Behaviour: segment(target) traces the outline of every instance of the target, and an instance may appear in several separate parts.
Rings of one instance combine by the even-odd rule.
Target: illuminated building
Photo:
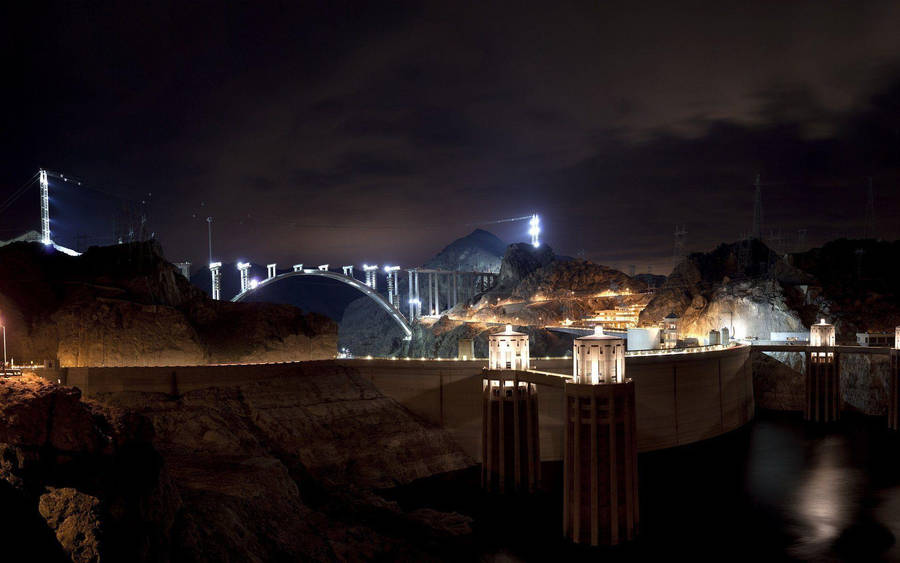
[[[604,334],[602,327],[596,326],[594,334],[576,338],[573,345],[573,373],[576,383],[588,383],[592,384],[607,383],[616,383],[624,380],[624,368],[626,343],[624,338]]]
[[[675,348],[677,345],[680,326],[680,318],[673,312],[665,317],[662,322],[663,344],[663,348]]]
[[[605,335],[598,326],[595,334],[575,340],[574,381],[565,383],[565,433],[563,502],[564,506],[563,533],[574,542],[595,545],[614,545],[634,538],[638,530],[639,516],[636,429],[634,382],[625,378],[624,339]]]
[[[505,331],[489,335],[489,370],[529,370],[529,339],[527,334],[513,331],[511,325],[506,325]]]
[[[895,334],[893,333],[882,332],[882,333],[867,332],[865,333],[856,333],[857,344],[860,346],[890,347],[895,345]]]
[[[807,364],[805,390],[806,399],[804,413],[805,420],[816,422],[832,422],[839,419],[841,405],[840,382],[840,367],[839,354],[834,350],[835,340],[835,327],[822,319],[820,323],[815,324],[810,327],[810,345],[806,360]]]

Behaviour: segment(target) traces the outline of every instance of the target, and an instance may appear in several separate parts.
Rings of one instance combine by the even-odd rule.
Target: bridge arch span
[[[401,312],[379,293],[355,278],[338,273],[324,270],[312,269],[287,272],[261,281],[255,288],[251,288],[236,295],[230,301],[239,302],[244,300],[259,290],[281,280],[293,277],[308,276],[316,276],[330,278],[350,285],[373,300],[383,309],[400,325],[404,332],[407,340],[412,339],[412,329],[408,322]]]

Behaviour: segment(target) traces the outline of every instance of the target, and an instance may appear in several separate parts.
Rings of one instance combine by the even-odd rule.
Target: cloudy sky
[[[873,177],[879,235],[900,238],[900,5],[896,2],[647,2],[641,3],[521,2],[329,3],[255,2],[241,8],[199,3],[72,3],[2,9],[3,50],[14,79],[3,87],[6,149],[0,155],[0,201],[43,167],[73,175],[106,192],[148,202],[151,224],[171,260],[207,261],[206,216],[214,216],[214,252],[216,259],[340,264],[370,262],[415,265],[480,224],[510,242],[527,238],[525,223],[484,224],[537,212],[543,217],[547,242],[560,253],[666,274],[670,268],[675,225],[686,224],[688,250],[705,250],[751,230],[754,176],[762,176],[766,230],[793,244],[803,228],[810,244],[863,233],[867,177]],[[96,217],[98,193],[59,185],[52,215],[62,231],[105,237],[109,227]],[[8,232],[38,216],[26,211],[0,217]]]

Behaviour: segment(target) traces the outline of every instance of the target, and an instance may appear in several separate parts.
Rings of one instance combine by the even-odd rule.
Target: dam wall
[[[737,346],[728,349],[690,353],[670,353],[626,357],[627,374],[635,383],[638,451],[644,452],[682,445],[713,437],[738,428],[752,419],[754,410],[753,388],[749,346]],[[392,398],[418,416],[447,430],[469,455],[479,461],[481,454],[481,370],[487,366],[487,360],[355,359],[339,359],[302,363],[307,367],[320,363],[344,368],[370,380],[385,395]],[[80,388],[86,397],[102,399],[104,395],[136,391],[176,395],[210,387],[225,387],[296,375],[295,363],[271,363],[197,366],[72,368],[35,370],[37,374],[50,380]],[[550,384],[540,384],[538,388],[540,416],[541,456],[544,460],[562,460],[563,420],[563,382],[572,369],[571,358],[548,359],[532,358],[532,369],[564,376]]]
[[[697,353],[672,353],[626,357],[626,371],[635,382],[638,450],[643,452],[678,446],[717,436],[740,427],[752,419],[754,411],[753,388],[748,346],[736,346],[731,348]],[[447,430],[471,457],[481,460],[481,422],[482,369],[488,365],[486,360],[338,359],[303,363],[306,369],[318,363],[341,367],[367,378],[385,395],[392,398],[418,416]],[[80,388],[86,397],[102,399],[104,395],[131,392],[155,392],[174,396],[202,388],[231,386],[274,378],[297,376],[296,364],[290,363],[196,366],[72,368],[34,371],[47,379]],[[538,386],[542,460],[562,459],[563,421],[563,376],[558,381],[551,377],[553,383]],[[546,359],[532,358],[532,369],[566,376],[571,373],[571,359]]]

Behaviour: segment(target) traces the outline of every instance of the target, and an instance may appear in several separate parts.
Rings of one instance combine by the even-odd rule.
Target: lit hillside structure
[[[594,545],[614,545],[634,538],[638,531],[639,515],[635,399],[634,382],[625,378],[625,339],[603,334],[603,328],[598,326],[594,334],[575,339],[574,380],[565,382],[564,443],[563,532],[573,542]]]
[[[511,325],[506,325],[504,332],[489,334],[489,370],[529,370],[529,339],[527,334],[513,331]]]
[[[609,383],[616,383],[624,381],[626,340],[620,337],[604,334],[602,326],[596,326],[593,334],[574,339],[573,350],[573,375],[576,383],[594,384]]]

